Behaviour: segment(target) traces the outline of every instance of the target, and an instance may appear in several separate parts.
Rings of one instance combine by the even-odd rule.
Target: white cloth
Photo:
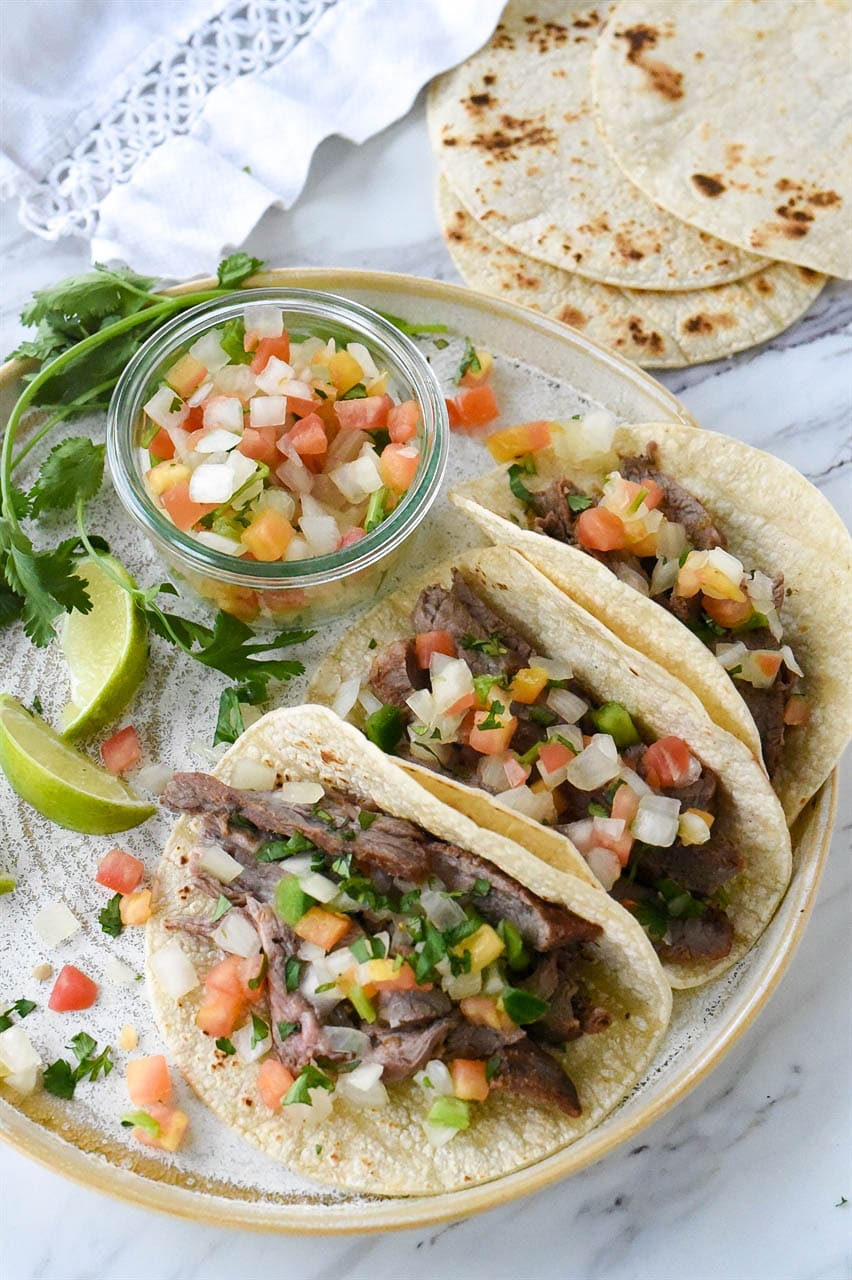
[[[224,249],[240,244],[270,205],[290,207],[304,185],[313,152],[324,138],[337,134],[359,144],[405,114],[422,86],[435,75],[467,58],[490,37],[504,0],[179,0],[5,0],[0,70],[4,84],[0,158],[0,198],[19,198],[21,222],[47,239],[78,233],[91,239],[93,260],[124,259],[140,271],[163,275],[187,275],[210,270]]]

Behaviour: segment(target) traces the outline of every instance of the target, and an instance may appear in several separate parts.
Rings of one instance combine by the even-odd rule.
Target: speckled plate
[[[792,958],[814,899],[828,846],[835,807],[835,779],[830,779],[794,829],[795,870],[790,888],[774,920],[750,954],[720,980],[691,993],[677,993],[670,1033],[646,1079],[602,1125],[569,1148],[514,1174],[476,1188],[432,1197],[375,1199],[341,1196],[297,1178],[241,1141],[214,1119],[184,1085],[179,1100],[191,1115],[192,1139],[174,1159],[144,1153],[117,1123],[127,1104],[121,1069],[95,1084],[80,1085],[74,1103],[64,1103],[40,1091],[17,1105],[10,1090],[0,1096],[0,1137],[67,1177],[133,1202],[216,1225],[306,1233],[335,1233],[398,1229],[458,1218],[499,1205],[579,1170],[637,1134],[682,1098],[727,1052],[765,1003]],[[494,383],[506,420],[562,417],[594,407],[608,408],[619,420],[693,421],[682,405],[657,382],[579,334],[531,311],[440,282],[378,273],[324,270],[279,270],[254,277],[253,285],[300,285],[329,290],[416,322],[446,322],[452,341],[444,350],[424,339],[421,346],[441,376],[449,377],[457,362],[465,334],[497,354]],[[98,1004],[79,1017],[59,1018],[45,1010],[48,986],[30,977],[34,965],[46,957],[30,925],[35,912],[49,899],[63,898],[85,924],[82,932],[47,957],[56,966],[77,960],[98,980],[110,952],[141,973],[143,940],[134,929],[111,941],[99,931],[95,917],[105,898],[91,876],[97,861],[115,841],[61,832],[20,803],[0,778],[0,845],[20,884],[15,894],[0,898],[0,1005],[25,995],[40,1004],[25,1026],[46,1061],[62,1055],[67,1039],[81,1029],[113,1045],[123,1023],[136,1026],[142,1053],[162,1049],[141,983],[118,988],[104,982]],[[211,741],[221,678],[154,642],[148,679],[126,717],[136,723],[151,758],[175,768],[204,767],[192,741]],[[62,661],[55,650],[35,650],[15,631],[3,633],[1,686],[29,704],[38,692],[48,718],[54,721],[67,697]],[[90,527],[105,534],[138,581],[148,584],[160,571],[148,546],[141,544],[110,490],[93,503]],[[413,546],[405,568],[414,572],[477,540],[458,514],[439,501]],[[161,815],[118,840],[153,870],[171,824]],[[452,443],[446,485],[480,472],[488,462],[478,441],[456,435]],[[303,651],[308,671],[345,628],[345,622],[324,629]],[[103,420],[94,419],[68,427],[65,434],[103,433]],[[306,685],[303,680],[288,687],[282,701],[298,703]],[[0,384],[12,382],[18,370],[0,369]]]

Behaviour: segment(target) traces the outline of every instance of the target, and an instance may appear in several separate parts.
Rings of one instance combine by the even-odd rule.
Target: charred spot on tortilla
[[[759,273],[752,278],[751,282],[758,293],[768,297],[774,292],[774,288],[772,284],[763,273]],[[799,268],[800,274],[809,269]],[[814,276],[818,273],[810,273]],[[809,277],[803,276],[803,280]]]
[[[496,105],[497,101],[488,91],[471,94],[464,102],[465,108],[473,115],[481,114],[483,109]]]
[[[527,148],[555,149],[557,142],[556,134],[547,124],[544,115],[533,118],[521,118],[506,114],[500,116],[500,126],[486,133],[477,133],[470,141],[470,145],[499,159],[512,161],[518,159],[520,151]]]
[[[637,316],[631,316],[628,321],[628,329],[633,340],[638,347],[646,348],[649,353],[660,354],[664,349],[664,342],[660,334],[655,331],[647,332],[643,327],[642,319]]]
[[[708,335],[714,333],[717,329],[733,327],[736,323],[736,318],[728,313],[718,313],[714,315],[709,315],[705,313],[697,313],[686,320],[683,327],[685,332],[693,335],[700,334]],[[773,291],[770,285],[769,292]]]
[[[580,310],[575,307],[568,305],[559,312],[558,319],[563,322],[576,328],[583,328],[587,323],[587,317]]]
[[[502,23],[499,23],[492,38],[492,46],[496,49],[515,50],[515,39]]]
[[[692,181],[701,193],[709,198],[715,198],[722,194],[726,189],[725,184],[717,177],[699,173],[691,174]]]
[[[659,34],[656,29],[643,24],[640,24],[625,30],[615,31],[616,38],[624,40],[628,43],[627,61],[634,65],[638,63],[645,49],[655,48],[658,42]]]

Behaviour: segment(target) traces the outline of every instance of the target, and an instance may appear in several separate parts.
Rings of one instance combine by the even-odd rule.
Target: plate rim
[[[426,1197],[390,1197],[358,1205],[342,1200],[339,1205],[291,1205],[210,1194],[93,1159],[89,1153],[0,1099],[0,1137],[17,1151],[78,1184],[130,1204],[139,1205],[188,1220],[239,1229],[308,1236],[345,1235],[422,1228],[485,1212],[533,1193],[584,1169],[638,1134],[684,1099],[721,1061],[753,1023],[786,972],[799,945],[814,904],[831,841],[839,786],[835,769],[808,808],[814,828],[809,864],[786,892],[795,894],[798,906],[776,948],[727,1027],[707,1044],[667,1089],[632,1116],[592,1135],[579,1152],[571,1146],[519,1171],[479,1186]],[[378,289],[407,296],[417,294],[501,313],[507,321],[554,336],[666,404],[673,420],[699,425],[676,396],[648,373],[573,328],[522,305],[486,295],[463,285],[412,275],[355,268],[285,267],[259,272],[244,283],[243,288],[301,285],[346,293],[347,289]],[[32,362],[15,358],[0,366],[0,388],[12,384]],[[213,277],[181,282],[162,291],[173,296],[216,285]]]

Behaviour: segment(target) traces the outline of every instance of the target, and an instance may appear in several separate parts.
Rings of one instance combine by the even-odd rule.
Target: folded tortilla
[[[309,706],[271,712],[249,728],[216,766],[215,775],[227,783],[237,761],[254,760],[275,767],[281,780],[312,780],[419,825],[437,837],[472,851],[552,903],[562,904],[604,930],[579,966],[587,993],[605,1003],[613,1019],[606,1031],[571,1042],[560,1056],[576,1085],[583,1110],[579,1118],[502,1092],[477,1105],[469,1128],[435,1151],[424,1133],[424,1094],[413,1081],[388,1085],[390,1103],[383,1108],[357,1109],[338,1099],[326,1120],[300,1125],[287,1105],[274,1114],[258,1099],[257,1066],[222,1054],[194,1023],[201,999],[200,987],[177,1000],[167,994],[151,969],[151,959],[177,936],[201,978],[223,954],[211,940],[167,931],[164,921],[179,915],[209,913],[209,897],[188,884],[187,859],[197,837],[191,818],[181,816],[168,843],[156,879],[154,909],[146,937],[149,986],[158,1023],[172,1056],[197,1094],[223,1122],[268,1155],[305,1176],[346,1191],[391,1195],[434,1194],[495,1179],[549,1156],[590,1130],[629,1093],[647,1069],[670,1018],[671,994],[651,946],[633,918],[596,889],[544,863],[506,837],[476,826],[467,816],[430,795],[390,759],[324,707]]]
[[[801,689],[812,709],[808,725],[788,731],[773,782],[790,824],[827,778],[852,734],[852,673],[850,669],[847,614],[852,591],[852,544],[842,521],[822,494],[793,468],[773,456],[720,434],[676,424],[637,424],[618,427],[612,447],[622,457],[644,453],[651,441],[658,445],[658,469],[677,480],[706,507],[726,537],[728,550],[742,561],[747,571],[758,569],[770,577],[782,573],[787,594],[781,614],[785,643],[791,646],[804,672]],[[451,491],[450,500],[474,519],[493,541],[516,548],[564,591],[631,646],[647,655],[696,693],[713,719],[760,755],[760,741],[756,725],[735,684],[704,643],[666,609],[640,594],[586,552],[526,528],[526,513],[509,488],[506,465]],[[535,456],[540,479],[577,475],[577,466],[561,456],[557,445]]]
[[[744,955],[767,925],[784,893],[791,874],[791,845],[782,809],[762,769],[747,746],[712,722],[698,699],[671,674],[631,648],[567,596],[518,553],[500,546],[467,553],[429,571],[381,602],[354,626],[320,667],[308,693],[315,701],[332,702],[339,683],[357,676],[366,683],[373,655],[394,639],[412,636],[411,612],[422,590],[433,583],[448,587],[457,568],[479,596],[527,639],[541,656],[567,662],[579,682],[602,703],[612,701],[623,704],[639,728],[655,739],[674,734],[684,739],[695,756],[718,775],[723,804],[715,831],[732,840],[743,854],[743,870],[726,887],[734,933],[731,950],[722,960],[666,962],[663,969],[674,988],[700,985],[723,972]],[[522,844],[548,865],[568,871],[594,885],[598,883],[581,854],[567,837],[505,806],[489,794],[407,760],[402,767],[426,789],[482,826]]]

